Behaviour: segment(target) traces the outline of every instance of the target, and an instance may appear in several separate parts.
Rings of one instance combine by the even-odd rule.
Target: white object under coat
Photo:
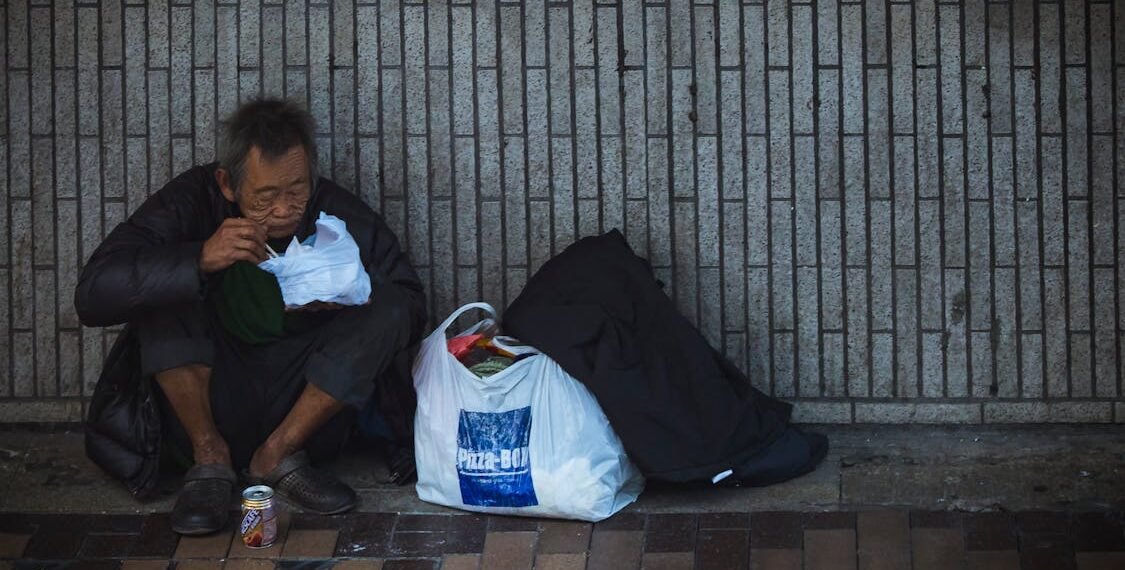
[[[446,329],[464,312],[479,308],[496,317],[496,311],[486,303],[471,303],[458,309],[424,340],[412,372],[419,401],[415,418],[415,449],[418,479],[416,490],[423,501],[478,512],[601,521],[635,500],[645,486],[642,475],[628,459],[619,440],[592,394],[546,355],[537,354],[521,359],[502,371],[482,379],[473,374],[448,351]]]

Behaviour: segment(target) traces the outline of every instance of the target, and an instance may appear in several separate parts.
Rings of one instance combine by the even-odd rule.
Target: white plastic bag
[[[337,217],[321,212],[316,223],[316,233],[300,244],[295,236],[283,255],[260,263],[259,267],[275,275],[278,281],[286,307],[298,307],[316,301],[348,305],[360,305],[368,302],[371,292],[370,279],[362,264],[357,243],[347,231],[345,222]]]
[[[592,394],[546,355],[538,354],[521,359],[502,371],[482,379],[473,374],[447,350],[446,329],[465,311],[481,308],[496,317],[496,311],[486,303],[472,303],[459,308],[425,340],[412,370],[419,401],[415,421],[415,450],[418,476],[417,493],[424,501],[477,512],[578,519],[589,521],[603,520],[635,500],[643,488],[643,477],[628,459],[619,440]]]

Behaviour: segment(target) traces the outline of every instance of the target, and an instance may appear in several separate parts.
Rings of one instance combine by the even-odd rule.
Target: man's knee
[[[163,388],[171,385],[194,384],[199,384],[209,381],[211,374],[211,366],[198,363],[191,363],[157,372],[154,376],[156,380]]]
[[[166,371],[193,366],[210,367],[215,356],[213,335],[205,307],[198,303],[179,306],[163,307],[152,311],[134,323],[138,330],[142,373],[146,375],[156,375]]]

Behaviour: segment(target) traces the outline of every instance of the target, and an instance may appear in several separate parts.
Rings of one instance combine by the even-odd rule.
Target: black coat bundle
[[[765,485],[809,472],[824,456],[827,448],[824,436],[802,433],[788,426],[791,405],[774,399],[753,388],[743,373],[708,344],[698,330],[678,311],[655,278],[647,261],[635,255],[620,232],[614,230],[604,235],[582,239],[542,266],[504,314],[504,330],[541,350],[588,387],[596,397],[632,459],[649,479],[673,482],[704,482],[731,469],[727,483]]]

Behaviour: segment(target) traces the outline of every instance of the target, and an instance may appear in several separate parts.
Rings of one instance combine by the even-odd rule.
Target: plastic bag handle
[[[495,320],[499,318],[496,309],[489,304],[484,302],[472,302],[464,305],[454,311],[438,328],[436,332],[440,331],[443,336],[450,325],[459,317],[466,312],[475,309],[480,309],[490,313]]]

